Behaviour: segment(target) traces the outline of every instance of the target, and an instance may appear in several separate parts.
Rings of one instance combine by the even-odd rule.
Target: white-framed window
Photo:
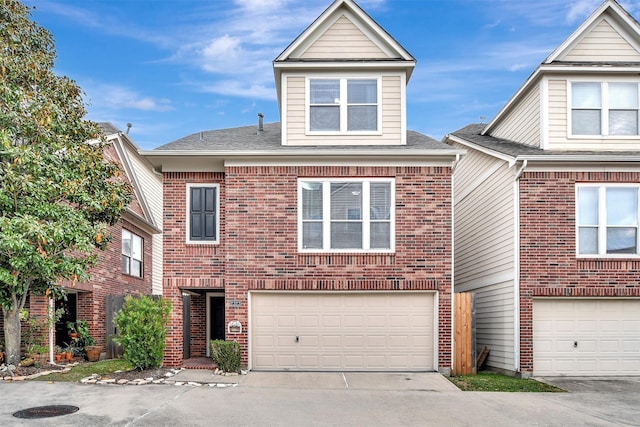
[[[355,77],[351,78],[323,77],[321,78],[307,78],[307,130],[311,133],[358,133],[371,134],[380,132],[380,118],[381,112],[380,91],[381,79],[377,77]]]
[[[577,184],[576,188],[577,252],[578,256],[626,256],[639,254],[639,236],[638,229],[640,221],[640,214],[638,202],[639,198],[640,185],[628,184]]]
[[[639,136],[640,104],[640,85],[635,82],[622,81],[618,82],[599,82],[575,81],[571,84],[570,112],[571,116],[571,136]]]
[[[143,277],[143,238],[125,229],[122,229],[122,273],[137,277]]]
[[[187,184],[187,243],[210,244],[218,243],[219,239],[219,184]]]
[[[298,180],[299,242],[299,250],[303,252],[356,252],[360,251],[375,252],[392,252],[395,248],[395,181],[391,179],[353,179],[349,178],[323,179],[310,179],[302,178]]]

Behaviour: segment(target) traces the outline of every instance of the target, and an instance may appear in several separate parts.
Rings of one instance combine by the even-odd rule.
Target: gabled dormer
[[[336,0],[274,60],[274,71],[282,124],[282,145],[406,145],[406,85],[417,61],[352,0]]]
[[[485,129],[483,134],[493,136],[552,151],[637,151],[640,147],[640,25],[615,0],[605,0],[597,10],[548,56]]]

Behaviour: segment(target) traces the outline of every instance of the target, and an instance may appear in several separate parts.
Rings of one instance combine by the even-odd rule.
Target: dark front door
[[[225,298],[222,296],[210,296],[210,311],[209,315],[210,327],[210,340],[225,340]]]
[[[63,348],[67,347],[71,342],[67,325],[68,322],[77,322],[77,295],[73,293],[68,293],[66,301],[63,299],[55,301],[55,307],[56,311],[60,309],[64,310],[64,312],[59,320],[55,323],[55,332],[56,334],[55,345],[59,346]]]

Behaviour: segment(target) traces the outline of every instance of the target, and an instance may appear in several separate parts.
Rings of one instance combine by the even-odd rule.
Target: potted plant
[[[57,363],[61,362],[65,356],[63,350],[61,346],[56,345],[54,351],[54,361]]]
[[[0,339],[0,365],[4,363],[5,359],[4,344],[4,340]]]
[[[79,335],[78,339],[82,345],[86,359],[91,362],[95,362],[99,360],[102,350],[102,346],[96,344],[95,339],[90,335],[88,323],[86,320],[77,320],[75,327]]]

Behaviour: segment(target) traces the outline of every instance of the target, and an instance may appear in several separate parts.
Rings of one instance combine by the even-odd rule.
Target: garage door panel
[[[278,328],[293,327],[295,327],[296,323],[296,319],[295,316],[291,315],[279,315],[276,320],[276,324]]]
[[[323,315],[322,316],[322,326],[325,327],[339,327],[341,322],[341,319],[339,315],[329,315],[325,314]]]
[[[256,293],[252,295],[251,314],[251,346],[252,368],[268,370],[288,369],[299,370],[434,370],[434,293],[390,293],[368,294],[341,293],[325,294],[297,293]],[[300,336],[299,342],[295,342],[295,336]],[[258,319],[263,319],[257,324],[253,323]]]
[[[640,300],[635,299],[625,300],[606,299],[546,300],[534,300],[534,375],[640,375]]]
[[[386,323],[386,317],[383,315],[379,314],[377,315],[368,315],[366,318],[367,325],[370,327],[378,327],[382,328],[385,327]]]
[[[363,348],[365,340],[363,336],[361,335],[352,335],[350,336],[344,336],[343,339],[343,347],[347,348],[356,348],[358,349]]]

